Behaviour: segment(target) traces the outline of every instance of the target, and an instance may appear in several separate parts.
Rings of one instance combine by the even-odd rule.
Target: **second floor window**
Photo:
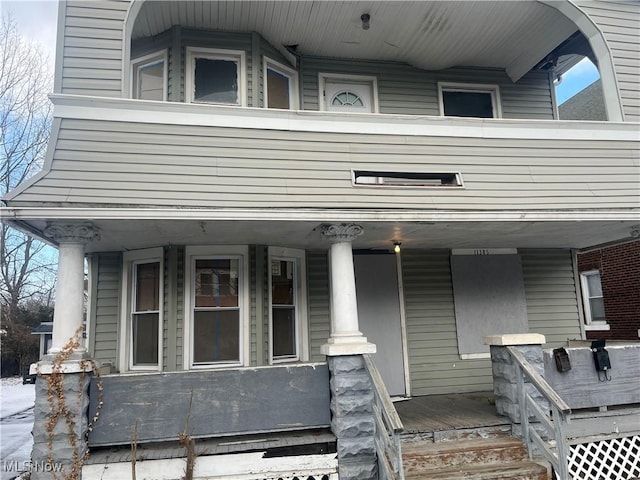
[[[441,115],[446,116],[485,118],[501,118],[501,112],[498,86],[469,84],[455,84],[439,83],[438,85]]]
[[[185,95],[188,102],[246,106],[245,68],[245,56],[244,52],[237,51],[187,48],[186,88]]]
[[[135,59],[132,63],[132,98],[146,100],[165,101],[167,89],[166,74],[166,51],[164,52],[156,53]]]
[[[297,73],[292,69],[274,61],[265,58],[264,75],[264,106],[268,108],[285,109],[298,109],[297,80]]]

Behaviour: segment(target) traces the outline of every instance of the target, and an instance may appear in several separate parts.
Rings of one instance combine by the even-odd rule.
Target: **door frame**
[[[325,93],[327,81],[338,83],[349,83],[362,85],[365,84],[371,86],[372,104],[372,113],[379,113],[378,91],[377,80],[377,76],[362,75],[331,73],[323,73],[321,71],[318,75],[318,87],[319,85],[318,97],[319,111],[328,111],[326,107]]]

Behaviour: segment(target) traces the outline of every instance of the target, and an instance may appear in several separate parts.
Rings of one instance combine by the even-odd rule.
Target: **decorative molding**
[[[340,224],[325,224],[321,225],[321,229],[322,235],[328,239],[333,243],[352,242],[365,231],[361,225],[350,223],[342,223]]]
[[[52,239],[58,243],[87,243],[91,241],[100,239],[99,230],[91,222],[73,223],[66,223],[48,222],[43,232],[45,236]]]

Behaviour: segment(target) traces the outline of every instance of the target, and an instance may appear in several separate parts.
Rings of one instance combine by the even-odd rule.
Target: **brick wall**
[[[610,331],[587,331],[587,338],[622,339],[637,340],[640,327],[640,240],[628,243],[578,254],[578,271],[600,270],[604,301],[606,319],[610,327]]]

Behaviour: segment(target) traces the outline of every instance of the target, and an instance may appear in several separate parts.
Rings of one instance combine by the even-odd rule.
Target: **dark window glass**
[[[488,118],[493,118],[492,94],[484,92],[471,92],[443,91],[444,112],[445,116],[473,117]]]
[[[195,84],[194,101],[198,102],[230,104],[238,104],[238,63],[232,60],[227,60],[200,58],[195,58]]]
[[[194,312],[194,330],[193,334],[194,342],[194,363],[208,363],[230,361],[236,362],[240,360],[239,337],[239,309],[229,310],[198,311]]]

